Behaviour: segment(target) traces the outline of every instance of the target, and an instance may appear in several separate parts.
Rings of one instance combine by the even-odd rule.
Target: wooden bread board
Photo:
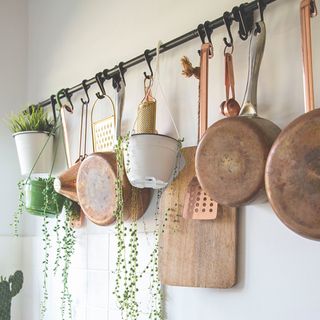
[[[182,216],[182,210],[187,187],[189,182],[195,174],[194,162],[196,147],[182,148],[182,154],[186,162],[185,166],[181,171],[178,177],[163,193],[160,203],[160,209],[163,217],[164,229],[160,234],[159,245],[159,270],[161,283],[166,285],[211,288],[229,288],[235,285],[237,280],[237,240],[238,236],[237,219],[237,208],[232,208],[223,206],[219,206],[218,217],[214,220],[200,220],[184,219]]]

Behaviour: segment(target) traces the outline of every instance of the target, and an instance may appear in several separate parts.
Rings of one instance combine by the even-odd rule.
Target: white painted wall
[[[22,269],[21,256],[21,240],[13,237],[10,225],[17,202],[17,181],[20,179],[19,174],[19,168],[13,139],[7,127],[6,120],[10,112],[14,112],[26,104],[27,92],[27,2],[23,0],[0,0],[0,41],[1,45],[0,54],[0,99],[1,103],[0,114],[0,150],[1,155],[0,159],[1,177],[2,182],[0,186],[0,200],[1,204],[0,213],[0,275],[8,277],[16,271]],[[13,299],[12,312],[12,319],[17,320],[21,319],[21,301],[22,293]]]
[[[233,0],[217,1],[201,0],[153,1],[141,0],[134,1],[72,0],[29,0],[28,100],[36,102],[101,70],[141,53],[147,48],[153,48],[158,40],[166,41],[194,28],[200,23],[214,18],[240,2]],[[180,288],[168,287],[166,305],[168,320],[217,319],[221,320],[320,319],[319,293],[320,277],[318,272],[320,265],[319,244],[297,236],[280,223],[268,204],[243,208],[241,214],[239,256],[239,283],[234,289],[226,290]],[[283,127],[303,111],[303,99],[298,1],[282,0],[269,6],[265,14],[268,35],[265,53],[261,68],[258,97],[260,115],[269,118]],[[73,268],[74,311],[76,319],[98,320],[103,319],[115,320],[120,319],[112,298],[112,270],[114,265],[115,241],[112,228],[103,228],[89,223],[80,233]],[[179,60],[182,55],[188,55],[195,64],[198,60],[197,51],[201,42],[197,39],[161,56],[161,80],[181,135],[185,137],[185,145],[194,145],[196,140],[197,81],[182,78]],[[27,286],[24,292],[23,319],[38,319],[41,266],[39,223],[34,217],[26,216],[24,221],[23,256],[24,271],[27,275]],[[221,28],[213,33],[215,56],[210,66],[210,122],[220,119],[219,104],[224,99],[223,52],[222,38],[226,31]],[[125,133],[133,121],[137,106],[142,97],[142,72],[147,68],[144,64],[130,70],[126,75],[127,91],[123,125]],[[241,101],[245,86],[247,67],[248,42],[242,42],[236,37],[234,61],[236,76],[237,97]],[[57,293],[59,279],[52,279],[50,286],[52,294],[48,319],[60,319],[56,314],[59,304]],[[165,133],[174,132],[164,111],[158,118],[158,129]],[[319,57],[319,18],[313,22],[314,38],[314,57]],[[72,154],[76,157],[77,113],[69,123],[70,129],[74,132]],[[320,84],[319,69],[319,58],[314,60],[316,84]],[[151,229],[152,209],[145,218],[147,228]],[[163,111],[163,99],[159,97],[159,111]],[[79,111],[79,95],[73,100]],[[140,259],[141,265],[146,261],[145,255]],[[146,246],[145,240],[142,244],[142,252]],[[16,172],[17,166],[10,171]]]

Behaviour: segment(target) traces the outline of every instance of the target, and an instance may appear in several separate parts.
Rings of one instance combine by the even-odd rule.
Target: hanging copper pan
[[[66,157],[68,168],[57,177],[55,178],[54,185],[55,191],[74,201],[78,202],[78,199],[76,187],[76,181],[79,168],[82,161],[86,156],[87,125],[87,120],[88,104],[83,103],[82,105],[80,122],[79,131],[79,151],[78,158],[74,164],[72,164],[70,152],[69,136],[68,133],[66,121],[66,111],[73,114],[73,105],[61,105],[60,100],[58,101],[60,105],[61,113],[61,118],[63,130],[64,145],[65,149]],[[83,139],[83,128],[84,130],[84,144],[82,143]],[[57,96],[59,97],[59,92]],[[85,122],[85,125],[82,123]]]
[[[116,154],[113,152],[98,152],[90,155],[81,163],[77,177],[77,193],[80,205],[87,217],[96,224],[105,226],[114,223],[116,219],[114,212],[117,208],[116,190],[117,172],[117,167]],[[129,218],[133,220],[140,218],[144,213],[148,207],[150,201],[151,193],[150,189],[146,189],[138,190],[131,186],[124,171],[122,179],[123,183],[122,187],[124,208],[123,208],[125,220]],[[116,89],[117,92],[116,97],[116,126],[115,141],[120,137],[121,131],[121,118],[123,106],[124,94],[124,84],[121,80]]]
[[[313,239],[320,240],[320,128],[320,109],[315,109],[314,100],[312,66],[311,30],[310,21],[311,11],[316,14],[315,2],[308,0],[303,0],[300,5],[301,15],[301,26],[303,57],[305,108],[305,114],[297,118],[285,128],[276,140],[272,148],[268,157],[265,176],[266,182],[266,189],[269,200],[274,210],[282,222],[293,231],[302,236]]]
[[[196,154],[196,170],[197,176],[202,187],[212,199],[221,204],[229,206],[240,206],[255,201],[266,199],[264,188],[264,177],[265,165],[268,154],[273,142],[281,130],[275,124],[270,121],[257,116],[257,89],[258,75],[264,49],[266,32],[264,21],[259,21],[256,25],[251,37],[249,55],[249,66],[248,79],[244,102],[240,112],[240,116],[227,118],[221,120],[210,126],[202,138],[198,146]]]

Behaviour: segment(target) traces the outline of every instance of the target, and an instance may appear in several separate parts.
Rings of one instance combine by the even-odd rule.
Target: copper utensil
[[[264,177],[265,165],[269,151],[273,142],[280,132],[280,128],[270,121],[257,116],[257,89],[258,75],[264,49],[266,32],[264,21],[256,22],[255,28],[252,32],[249,54],[249,67],[247,87],[244,102],[240,112],[240,116],[225,118],[217,122],[210,126],[202,138],[198,146],[196,154],[196,171],[200,184],[210,197],[220,204],[231,206],[239,206],[257,201],[266,201],[266,196],[264,190]]]
[[[218,204],[210,199],[206,192],[202,189],[196,176],[194,176],[191,180],[188,186],[183,209],[183,217],[187,219],[197,219],[201,220],[216,219],[218,212]],[[209,60],[213,55],[212,43],[204,43],[201,47],[200,74],[199,93],[199,125],[198,140],[205,132],[207,128],[207,116],[208,94],[208,66]]]
[[[87,112],[88,104],[82,104],[80,123],[79,136],[79,153],[78,158],[75,164],[71,165],[72,161],[71,160],[70,151],[69,138],[66,121],[66,116],[65,111],[73,114],[73,108],[66,105],[61,106],[61,115],[63,130],[64,142],[68,169],[62,173],[55,179],[54,184],[55,191],[74,201],[78,202],[78,199],[76,187],[76,181],[79,168],[82,161],[86,156],[87,125]],[[84,143],[83,150],[82,152],[83,130],[83,121],[85,121],[84,136]]]
[[[282,132],[276,140],[271,150],[267,160],[265,176],[266,182],[266,189],[268,197],[273,209],[282,222],[293,231],[301,236],[315,240],[320,240],[320,168],[319,164],[320,154],[320,109],[315,109],[314,97],[313,80],[311,33],[310,17],[317,14],[315,1],[303,0],[300,5],[300,12],[302,44],[304,80],[305,113],[289,124]]]
[[[234,74],[232,56],[232,52],[230,53],[226,52],[226,46],[224,54],[225,60],[225,78],[226,96],[226,100],[221,103],[220,108],[222,114],[226,116],[231,117],[239,115],[240,110],[240,106],[239,104],[235,99],[235,87]],[[231,98],[230,95],[230,90],[231,92]],[[232,50],[233,52],[233,48],[232,46]]]
[[[215,288],[229,288],[235,285],[237,281],[237,245],[238,233],[237,222],[238,218],[237,209],[219,205],[217,218],[213,220],[205,220],[183,219],[182,214],[185,204],[185,197],[189,184],[195,176],[195,158],[196,146],[181,148],[181,161],[177,162],[183,167],[179,173],[164,191],[160,200],[161,221],[163,221],[163,229],[159,236],[159,271],[162,284],[180,286]],[[199,80],[199,67],[193,68],[188,59],[183,57],[183,67],[186,73],[182,73],[189,77],[194,76]]]
[[[115,191],[117,180],[117,165],[115,152],[95,152],[87,157],[80,165],[77,177],[77,193],[81,207],[86,215],[93,223],[104,226],[114,223],[116,219],[114,213],[117,207],[116,191]],[[124,171],[122,179],[123,204],[124,218],[135,220],[140,218],[145,212],[149,205],[151,194],[150,189],[135,190],[130,184]],[[116,128],[115,141],[121,136],[121,122],[125,89],[124,83],[121,79],[116,87]]]

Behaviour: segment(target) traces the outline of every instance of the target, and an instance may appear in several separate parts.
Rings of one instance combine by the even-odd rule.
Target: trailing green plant
[[[22,216],[25,204],[24,199],[24,194],[25,182],[26,181],[22,180],[17,183],[19,195],[18,198],[18,206],[13,216],[13,222],[11,223],[11,227],[13,227],[13,232],[16,237],[20,236],[19,235],[19,227],[21,216]]]
[[[48,291],[48,281],[50,261],[50,252],[52,237],[49,228],[49,220],[48,215],[50,211],[57,212],[55,217],[56,221],[53,230],[56,236],[57,247],[55,259],[53,265],[53,273],[56,274],[61,267],[61,273],[63,285],[63,289],[61,293],[61,318],[64,320],[71,319],[72,315],[71,309],[72,299],[68,284],[69,274],[72,256],[74,252],[75,244],[76,240],[75,231],[72,226],[72,222],[78,218],[80,213],[80,208],[77,203],[62,196],[54,191],[54,177],[51,176],[57,154],[58,146],[57,143],[51,170],[48,178],[36,178],[37,181],[45,182],[45,186],[42,193],[44,204],[39,215],[43,216],[42,230],[43,250],[44,257],[42,262],[43,270],[43,282],[42,286],[43,292],[40,307],[40,320],[44,320],[47,310],[47,305],[49,296]],[[61,125],[61,115],[59,114],[56,124],[48,118],[47,113],[43,111],[43,108],[38,108],[31,106],[30,113],[24,112],[11,118],[11,128],[12,132],[28,131],[47,131],[54,134]],[[18,183],[19,193],[19,203],[18,208],[15,213],[12,225],[14,229],[14,233],[18,236],[18,225],[25,206],[25,186],[29,183],[35,180],[31,178],[32,169],[27,179]],[[63,199],[63,206],[65,210],[65,217],[63,222],[58,213],[61,208],[61,196]],[[37,162],[46,145],[45,143],[36,161]]]
[[[64,235],[62,241],[62,252],[63,264],[62,273],[63,289],[61,295],[61,319],[72,319],[72,307],[71,309],[72,301],[72,297],[69,288],[69,274],[71,262],[71,259],[75,249],[76,238],[74,229],[72,226],[72,220],[75,214],[79,211],[77,203],[69,199],[65,201],[64,209],[65,207],[65,219],[63,227]],[[65,317],[66,309],[67,304],[67,318]]]
[[[114,214],[116,218],[116,225],[115,230],[117,241],[116,280],[114,292],[123,320],[137,320],[141,312],[139,309],[139,304],[137,300],[137,293],[139,290],[139,280],[145,276],[149,276],[150,282],[149,286],[150,300],[150,305],[148,315],[151,320],[164,320],[163,295],[162,288],[159,277],[159,263],[158,259],[159,251],[159,237],[161,232],[164,232],[165,225],[171,210],[176,211],[177,208],[169,208],[164,212],[163,217],[160,217],[160,207],[159,209],[160,200],[163,190],[158,190],[155,217],[155,227],[153,241],[154,244],[150,256],[149,260],[143,270],[139,274],[138,269],[138,249],[139,245],[138,240],[137,220],[132,221],[129,226],[124,225],[123,200],[123,190],[122,192],[124,169],[124,153],[128,151],[129,138],[129,134],[123,137],[120,137],[115,147],[116,158],[117,162],[117,176],[115,189],[117,205]],[[178,147],[178,152],[176,164],[173,174],[173,179],[176,178],[180,170],[181,154],[180,152],[183,140],[179,140]],[[126,162],[126,169],[130,171],[130,163]],[[128,162],[129,157],[126,157]]]
[[[15,133],[27,131],[41,131],[52,132],[54,125],[54,121],[49,117],[48,112],[44,111],[44,107],[32,105],[26,110],[22,111],[16,115],[12,115],[9,119],[9,128],[12,133]]]
[[[49,270],[49,252],[51,245],[51,238],[50,233],[48,229],[48,225],[49,223],[48,218],[46,214],[49,206],[53,206],[58,207],[58,199],[57,201],[58,194],[55,192],[53,184],[54,182],[54,177],[50,177],[46,179],[38,178],[39,181],[45,181],[46,185],[43,191],[44,200],[43,217],[42,231],[43,239],[42,238],[43,244],[44,258],[42,263],[43,265],[43,283],[42,287],[43,289],[43,293],[42,300],[40,306],[40,320],[44,320],[47,309],[47,303],[49,295],[48,294],[48,288],[47,286]]]
[[[115,185],[116,201],[116,208],[114,214],[116,218],[116,224],[115,228],[117,241],[116,281],[115,285],[114,294],[117,300],[123,319],[137,319],[139,314],[138,305],[136,297],[138,277],[137,273],[138,263],[137,255],[138,251],[137,225],[136,221],[132,223],[129,229],[124,225],[124,214],[123,191],[124,161],[123,149],[124,149],[126,138],[120,137],[115,147],[117,166],[117,176]],[[126,243],[126,238],[129,233],[129,247],[127,253]],[[127,254],[129,255],[129,261],[127,261]]]
[[[1,276],[0,279],[0,319],[3,320],[10,320],[11,318],[11,306],[12,298],[17,295],[20,291],[22,287],[23,283],[23,274],[21,271],[17,271],[7,279]]]

